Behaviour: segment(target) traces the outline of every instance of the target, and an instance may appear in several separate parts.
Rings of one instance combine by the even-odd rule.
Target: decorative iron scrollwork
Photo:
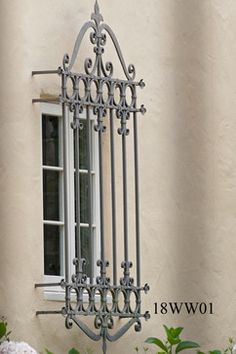
[[[148,312],[142,313],[141,308],[141,299],[142,293],[147,293],[150,287],[146,284],[142,287],[140,283],[140,255],[138,179],[137,121],[137,113],[146,114],[144,104],[137,108],[137,88],[142,88],[146,85],[143,80],[135,81],[135,68],[133,64],[126,66],[120,47],[115,35],[109,26],[103,22],[103,18],[96,0],[91,20],[84,24],[77,37],[71,59],[67,53],[63,58],[62,67],[47,73],[56,73],[61,77],[62,85],[62,92],[60,97],[63,113],[63,119],[66,120],[65,106],[73,113],[73,121],[70,128],[75,129],[77,149],[79,145],[79,138],[78,129],[82,129],[81,114],[85,111],[89,121],[89,111],[92,109],[97,118],[94,128],[98,135],[100,198],[101,256],[97,262],[100,272],[95,283],[88,281],[88,277],[85,271],[86,260],[81,257],[80,248],[80,227],[79,212],[77,212],[77,252],[78,258],[74,259],[75,272],[70,279],[68,275],[60,284],[65,291],[65,305],[60,312],[65,318],[65,325],[69,330],[74,323],[91,339],[96,341],[103,339],[103,354],[107,349],[106,341],[114,341],[118,339],[134,325],[135,331],[141,331],[141,318],[147,320],[150,316]],[[107,275],[107,270],[109,263],[105,258],[103,198],[102,143],[102,137],[107,129],[104,123],[105,116],[110,120],[112,209],[113,251],[113,276],[112,281]],[[121,265],[123,275],[118,284],[117,280],[116,267],[116,222],[115,199],[114,138],[113,112],[120,121],[120,126],[117,131],[122,140],[123,195],[124,233],[124,260]],[[131,274],[132,263],[129,259],[128,248],[128,232],[127,181],[126,138],[129,133],[128,123],[133,116],[134,142],[135,190],[136,249],[136,260],[137,276],[136,283]],[[77,58],[81,44],[85,35],[90,30],[90,41],[93,46],[95,56],[94,60],[86,57],[84,64],[84,73],[73,72],[73,68]],[[124,74],[124,79],[113,78],[114,68],[112,62],[103,63],[103,54],[108,39],[112,40]],[[114,329],[116,317],[129,320],[123,325],[112,335],[109,330]],[[79,160],[78,156],[75,160],[75,170],[77,195],[79,198]],[[94,325],[96,332],[87,326],[82,320],[83,316],[94,316]],[[39,311],[36,313],[59,313],[50,311]],[[33,72],[40,74],[48,72]],[[43,286],[42,283],[35,286]],[[86,305],[84,300],[86,296]]]
[[[66,306],[62,309],[62,313],[65,317],[65,324],[68,329],[72,328],[73,323],[77,324],[91,339],[96,340],[103,338],[103,352],[106,347],[105,340],[114,341],[118,339],[135,323],[135,331],[141,331],[141,323],[140,318],[150,319],[150,316],[148,312],[141,314],[141,291],[147,292],[150,287],[146,284],[141,288],[134,285],[134,280],[130,276],[130,269],[132,266],[132,262],[122,262],[122,267],[124,270],[124,275],[120,281],[120,285],[112,285],[110,280],[106,275],[106,269],[109,265],[108,261],[97,261],[100,268],[100,276],[97,277],[96,284],[90,284],[86,283],[86,277],[83,273],[83,267],[85,260],[79,262],[77,258],[74,262],[75,268],[75,272],[70,283],[63,284],[66,290]],[[81,324],[80,316],[94,316],[94,328],[100,331],[99,335]],[[114,318],[132,319],[117,331],[115,335],[111,336],[108,331],[114,328]],[[85,293],[88,297],[88,305],[84,307],[84,297]],[[134,295],[134,303],[131,305],[131,296]]]

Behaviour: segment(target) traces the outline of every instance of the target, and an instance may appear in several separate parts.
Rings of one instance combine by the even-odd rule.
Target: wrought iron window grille
[[[107,351],[106,341],[116,341],[121,337],[135,324],[135,331],[141,331],[141,317],[147,320],[150,316],[148,312],[142,313],[141,308],[141,293],[149,290],[148,284],[141,286],[140,242],[139,209],[139,185],[137,113],[145,114],[146,110],[144,106],[137,107],[137,89],[145,86],[143,80],[135,81],[135,67],[131,63],[127,68],[119,44],[113,31],[103,20],[97,0],[90,20],[83,25],[77,37],[71,59],[65,54],[63,60],[63,65],[56,70],[33,71],[31,75],[52,74],[58,74],[61,79],[61,93],[58,100],[38,98],[32,100],[33,103],[40,102],[57,102],[62,105],[63,131],[63,165],[65,173],[64,184],[64,203],[65,213],[64,217],[65,231],[65,279],[59,283],[35,284],[35,287],[61,286],[65,291],[65,305],[61,310],[51,311],[37,311],[36,315],[49,314],[62,314],[65,318],[65,325],[69,330],[74,323],[90,338],[95,341],[103,340],[103,354]],[[101,253],[97,265],[101,270],[94,283],[92,276],[89,283],[84,268],[86,261],[81,255],[80,216],[79,203],[77,203],[76,220],[76,239],[77,257],[73,261],[76,273],[70,278],[68,266],[69,257],[68,252],[68,207],[67,202],[68,190],[66,172],[68,166],[66,146],[66,134],[65,123],[67,106],[73,114],[73,122],[70,127],[74,130],[76,143],[75,166],[75,181],[76,199],[80,201],[79,146],[79,130],[83,128],[80,117],[84,111],[89,122],[90,112],[92,108],[97,120],[94,128],[98,135],[98,153],[99,157],[100,221]],[[105,257],[104,218],[104,190],[103,153],[102,144],[105,131],[104,118],[108,116],[110,127],[111,199],[112,251],[112,281],[107,275],[107,268],[109,264]],[[136,283],[131,276],[132,263],[129,258],[128,211],[127,200],[128,196],[127,185],[127,150],[126,139],[129,134],[127,123],[133,115],[134,180],[135,198],[136,265]],[[117,276],[117,231],[116,208],[116,180],[114,136],[115,132],[114,121],[115,116],[121,121],[117,132],[122,141],[123,203],[123,216],[124,258],[121,264],[123,271],[123,277],[118,281]],[[76,61],[83,38],[88,31],[90,31],[90,39],[95,55],[94,63],[90,57],[84,61],[84,73],[77,73],[72,70]],[[113,64],[109,62],[104,63],[103,58],[104,48],[107,41],[107,34],[114,46],[126,79],[113,78]],[[91,180],[91,151],[88,143],[88,161],[89,227],[92,231]],[[82,316],[93,316],[95,331],[82,321]],[[114,332],[114,321],[117,317],[129,320]],[[68,82],[72,82],[73,90],[72,94],[68,93]],[[95,294],[99,294],[101,300],[98,306],[95,301]],[[119,100],[115,100],[113,92],[119,89]],[[128,89],[131,93],[131,101],[129,104],[126,96]],[[92,94],[92,84],[96,87],[96,98]],[[135,296],[135,307],[131,306],[131,296]],[[108,90],[108,97],[104,99],[104,88]],[[88,295],[88,304],[84,303],[84,294]],[[88,128],[86,134],[89,142],[91,133]],[[81,82],[84,87],[84,95],[79,88]],[[75,293],[76,300],[74,304],[72,299]]]

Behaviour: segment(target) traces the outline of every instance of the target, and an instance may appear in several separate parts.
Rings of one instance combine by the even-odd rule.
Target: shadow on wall
[[[173,138],[174,164],[173,168],[175,213],[175,225],[173,245],[174,249],[175,267],[173,283],[173,298],[182,301],[211,301],[207,296],[210,283],[208,245],[209,223],[211,210],[209,193],[211,186],[210,136],[211,132],[209,128],[210,113],[209,106],[211,95],[209,83],[210,77],[208,53],[209,49],[210,33],[208,18],[210,11],[210,2],[191,0],[189,1],[174,1],[174,34],[173,54],[171,53],[173,60],[173,95],[174,109]],[[201,321],[200,335],[204,341],[207,334],[207,315],[201,319],[191,321],[192,331],[196,337],[196,326]]]

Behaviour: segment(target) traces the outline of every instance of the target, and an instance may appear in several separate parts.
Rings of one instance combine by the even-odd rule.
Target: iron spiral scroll
[[[119,285],[112,285],[109,278],[106,277],[106,272],[105,268],[108,266],[108,262],[97,261],[101,269],[101,275],[96,280],[96,284],[87,284],[86,277],[82,272],[72,276],[72,281],[68,283],[62,280],[61,285],[65,290],[66,298],[65,305],[62,309],[62,313],[65,317],[65,322],[66,328],[71,329],[74,323],[91,339],[95,341],[103,340],[103,353],[106,353],[106,340],[113,342],[119,339],[122,335],[126,333],[131,326],[135,325],[135,331],[141,331],[141,316],[147,320],[150,316],[148,312],[141,314],[141,291],[147,292],[150,288],[146,283],[144,287],[138,287],[133,285],[133,280],[129,275],[129,269],[130,265],[123,264],[125,276],[121,279]],[[81,321],[80,316],[94,316],[94,328],[100,331],[97,334]],[[115,318],[129,319],[129,321],[119,329],[112,335],[108,332],[114,328],[114,322]],[[80,266],[85,265],[85,259],[80,259]],[[88,301],[84,304],[84,296],[88,295]],[[132,308],[131,301],[132,294],[135,298]],[[79,260],[75,258],[74,263],[76,267],[78,264]],[[100,301],[95,299],[99,296]]]
[[[103,22],[97,0],[90,21],[86,22],[81,29],[77,37],[72,54],[71,59],[68,54],[64,55],[62,66],[58,70],[45,72],[33,72],[33,74],[57,73],[61,79],[61,94],[58,99],[62,106],[63,120],[67,119],[65,112],[67,106],[73,114],[73,120],[71,127],[76,132],[83,127],[81,116],[84,112],[88,119],[91,109],[96,117],[96,123],[94,128],[98,135],[100,199],[99,203],[100,213],[101,252],[100,258],[97,262],[100,271],[94,282],[88,281],[88,277],[85,271],[86,260],[81,257],[80,227],[77,227],[77,256],[74,260],[75,273],[70,278],[68,268],[65,269],[65,280],[61,281],[60,285],[65,291],[65,305],[61,311],[37,311],[37,314],[60,313],[65,317],[66,328],[70,329],[74,323],[90,338],[95,341],[103,340],[103,354],[107,351],[106,341],[116,341],[134,325],[135,331],[141,331],[141,318],[148,320],[150,316],[148,312],[142,313],[141,308],[141,302],[142,292],[147,293],[149,289],[148,283],[141,287],[140,274],[141,269],[140,260],[139,194],[138,161],[137,114],[147,112],[144,106],[137,107],[137,89],[145,86],[143,80],[135,81],[135,67],[131,64],[126,66],[119,44],[111,28]],[[106,128],[103,118],[108,117],[111,125],[109,129],[114,130],[113,121],[113,114],[121,122],[116,134],[121,135],[122,143],[123,189],[124,260],[121,265],[124,274],[118,281],[117,276],[116,234],[115,189],[115,170],[111,167],[112,204],[112,218],[113,272],[112,281],[107,275],[107,268],[110,264],[105,258],[103,182],[102,151],[102,141]],[[134,139],[135,195],[136,257],[136,282],[131,276],[131,269],[133,265],[129,258],[128,243],[127,169],[126,152],[126,138],[129,134],[128,123],[133,118]],[[73,68],[78,56],[81,44],[85,35],[90,30],[90,41],[93,46],[94,54],[94,59],[89,58],[85,59],[83,73],[74,72]],[[113,64],[109,61],[104,63],[103,56],[108,38],[112,41],[124,74],[124,79],[113,78]],[[82,316],[94,316],[94,331],[82,321]],[[121,318],[128,321],[116,330],[115,320]],[[111,166],[113,166],[114,161],[114,144],[111,135]],[[77,185],[79,185],[79,163],[77,159],[75,166]],[[35,287],[53,285],[59,284],[36,284]],[[79,215],[77,214],[77,225],[79,225]],[[65,229],[65,243],[68,236]],[[36,99],[32,102],[40,102],[40,99]],[[68,186],[64,185],[65,193]],[[65,218],[65,225],[69,222]],[[86,296],[87,302],[83,301]]]

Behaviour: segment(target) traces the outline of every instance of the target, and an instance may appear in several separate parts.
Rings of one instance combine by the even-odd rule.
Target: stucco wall
[[[145,117],[140,117],[139,128],[140,144],[142,264],[142,280],[150,284],[151,292],[144,297],[143,309],[150,311],[152,318],[144,324],[142,334],[135,334],[132,329],[119,342],[109,345],[109,353],[133,353],[135,345],[142,347],[145,337],[162,335],[161,324],[185,326],[185,337],[201,342],[207,349],[222,347],[230,334],[236,338],[236,283],[235,279],[236,259],[236,217],[236,121],[235,117],[236,87],[236,40],[236,2],[232,0],[111,0],[100,0],[100,6],[105,20],[116,32],[127,63],[135,63],[138,78],[144,78],[147,85],[141,96],[140,104],[144,102],[149,111]],[[42,206],[40,156],[40,107],[31,103],[32,97],[38,97],[42,91],[53,94],[60,89],[55,79],[47,78],[31,78],[31,70],[58,68],[65,52],[71,53],[77,33],[92,11],[94,1],[30,0],[1,0],[0,42],[1,46],[0,69],[1,73],[0,98],[0,194],[1,198],[0,221],[0,314],[7,316],[13,339],[26,341],[40,351],[47,347],[58,354],[64,354],[69,347],[93,348],[95,353],[100,353],[100,345],[88,341],[76,327],[69,331],[65,330],[63,317],[35,317],[35,309],[58,308],[58,304],[43,300],[42,292],[34,289],[33,284],[42,280],[43,257],[42,234]],[[191,301],[213,303],[214,315],[154,315],[154,302]]]

